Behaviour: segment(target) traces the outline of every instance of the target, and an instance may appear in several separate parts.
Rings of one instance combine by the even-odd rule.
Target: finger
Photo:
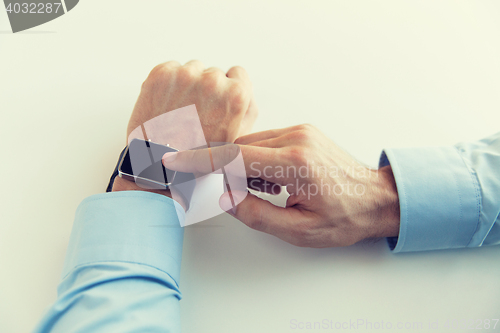
[[[304,125],[296,125],[290,127],[279,129],[275,129],[254,133],[240,137],[235,140],[235,143],[241,145],[246,145],[253,144],[257,142],[280,137],[296,131],[304,130]]]
[[[250,193],[248,193],[244,199],[238,204],[234,208],[231,199],[232,192],[226,192],[219,198],[219,204],[222,209],[248,226],[253,229],[271,234],[291,243],[294,243],[294,231],[297,224],[307,218],[301,211],[293,207],[285,208],[279,207]]]
[[[181,67],[180,63],[176,61],[167,61],[169,62],[162,63],[154,67],[149,74],[147,80],[146,78],[146,82],[151,78],[153,77],[162,76],[169,72],[170,71],[175,69]]]
[[[165,167],[172,170],[191,173],[206,174],[216,171],[229,164],[237,157],[240,152],[239,146],[234,144],[227,144],[227,145],[211,148],[192,150],[188,150],[177,152],[166,153],[162,158],[162,162]]]
[[[181,64],[177,61],[170,61],[163,63],[157,66],[157,67],[160,66],[164,68],[176,68],[181,67]]]
[[[210,67],[206,69],[205,68],[204,73],[215,73],[220,74],[224,76],[225,76],[225,74],[220,68],[214,67]]]
[[[274,138],[264,140],[251,143],[247,144],[250,146],[260,147],[267,148],[282,148],[287,147],[293,144],[293,140],[292,133],[288,133],[284,135]]]
[[[247,178],[261,178],[267,181],[282,185],[288,184],[290,179],[288,172],[283,172],[289,164],[288,160],[281,149],[228,144],[228,145],[206,149],[181,151],[177,153],[168,153],[163,156],[163,164],[166,168],[177,171],[204,174],[208,174],[225,166],[235,159],[237,155],[241,152],[243,159],[243,165]],[[239,174],[243,171],[237,170],[227,170],[234,174]]]
[[[239,145],[243,159],[247,178],[260,178],[269,182],[281,185],[285,185],[289,183],[290,180],[286,171],[289,164],[288,158],[283,154],[283,150],[271,148]]]
[[[276,138],[289,132],[290,132],[290,128],[285,128],[281,129],[275,129],[254,133],[237,138],[235,141],[236,144],[245,145],[251,144],[255,142],[271,139]]]
[[[247,71],[242,67],[240,66],[233,66],[227,71],[226,76],[229,78],[236,79],[244,81],[250,81],[249,78]]]
[[[206,77],[210,77],[210,76],[217,81],[222,82],[220,81],[227,80],[227,79],[225,75],[225,72],[220,69],[216,67],[212,67],[205,69],[202,74]]]
[[[227,71],[226,75],[228,78],[243,82],[246,86],[251,87],[251,82],[247,72],[243,67],[239,66],[234,66]]]
[[[253,189],[253,190],[274,195],[277,195],[281,193],[281,190],[282,186],[262,179],[260,178],[248,178],[247,180],[247,184],[248,188]]]
[[[204,71],[205,67],[205,66],[201,61],[197,60],[190,60],[192,61],[188,61],[183,67],[186,67],[191,68],[195,71],[200,73]]]

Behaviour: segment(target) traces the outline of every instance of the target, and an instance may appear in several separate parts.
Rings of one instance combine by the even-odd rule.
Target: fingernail
[[[234,214],[235,214],[235,210],[232,204],[228,191],[221,196],[219,200],[219,204],[222,210],[229,213]]]
[[[168,163],[171,162],[175,160],[177,156],[177,153],[175,152],[168,152],[163,155],[162,160],[164,163]]]

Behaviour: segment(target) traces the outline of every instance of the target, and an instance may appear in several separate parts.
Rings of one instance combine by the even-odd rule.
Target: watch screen
[[[162,163],[162,158],[165,153],[170,152],[176,152],[177,150],[170,147],[139,139],[133,139],[130,143],[127,152],[124,157],[120,169],[122,173],[136,177],[136,182],[144,183],[150,181],[166,185],[172,182],[175,176],[176,172],[165,168]]]

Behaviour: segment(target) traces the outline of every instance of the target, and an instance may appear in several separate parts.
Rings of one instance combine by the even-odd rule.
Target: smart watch
[[[147,140],[137,139],[133,139],[129,144],[121,153],[119,160],[111,177],[106,191],[111,192],[113,187],[114,179],[118,176],[127,180],[135,182],[138,186],[145,189],[164,190],[170,189],[175,191],[175,195],[180,195],[188,208],[196,184],[194,174],[180,172],[168,169],[163,166],[162,159],[163,155],[168,152],[177,152],[178,150],[169,146],[156,143]]]

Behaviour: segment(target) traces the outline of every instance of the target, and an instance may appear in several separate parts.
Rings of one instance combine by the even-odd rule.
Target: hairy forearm
[[[391,166],[386,166],[379,169],[376,177],[374,180],[374,186],[375,188],[373,194],[375,202],[373,215],[374,219],[373,232],[373,237],[393,237],[398,236],[399,232],[400,216],[399,201],[397,189]]]

